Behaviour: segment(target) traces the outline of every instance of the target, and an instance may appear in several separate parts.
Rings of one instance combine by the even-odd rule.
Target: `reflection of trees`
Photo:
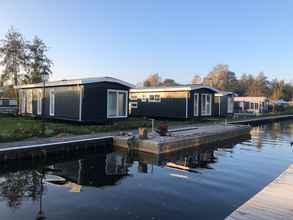
[[[10,173],[0,177],[0,198],[3,202],[4,201],[6,200],[9,207],[17,208],[21,206],[23,200],[30,199],[34,201],[38,199],[40,194],[41,177],[35,172],[33,171],[17,171],[19,172]]]

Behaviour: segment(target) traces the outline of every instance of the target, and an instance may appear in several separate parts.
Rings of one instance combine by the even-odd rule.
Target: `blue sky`
[[[270,78],[276,77],[288,80],[293,80],[293,1],[287,0],[207,0],[203,1],[195,0],[83,0],[0,0],[0,39],[12,25],[28,39],[36,35],[43,39],[50,47],[49,55],[55,62],[53,79],[101,76],[106,75],[116,77],[134,83],[141,81],[150,73],[158,73],[164,78],[173,78],[182,83],[189,83],[195,73],[204,75],[211,70],[214,65],[221,63],[230,65],[230,69],[238,73],[256,73],[263,70]]]

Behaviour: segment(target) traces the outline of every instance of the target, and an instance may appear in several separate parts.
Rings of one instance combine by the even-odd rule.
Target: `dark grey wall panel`
[[[108,89],[119,90],[128,91],[129,89],[128,87],[115,83],[104,82],[100,83],[90,84],[84,85],[84,87],[82,105],[82,120],[86,122],[103,122],[107,120],[107,91]]]
[[[138,101],[138,107],[137,109],[133,109],[132,114],[132,116],[139,117],[155,117],[176,118],[185,118],[186,116],[186,99],[184,98],[163,98],[162,97],[161,102],[144,102]]]
[[[138,108],[131,109],[131,116],[137,117],[141,117],[146,116],[146,117],[177,118],[186,118],[186,99],[188,99],[188,110],[187,114],[188,118],[194,117],[194,94],[199,92],[199,115],[200,117],[201,107],[200,95],[204,93],[208,94],[212,94],[212,115],[213,113],[213,102],[214,92],[208,89],[200,89],[192,91],[180,92],[176,92],[172,91],[172,92],[166,91],[168,92],[142,92],[136,93],[140,98],[143,93],[147,98],[149,94],[153,94],[160,93],[164,97],[169,97],[167,98],[161,98],[161,102],[141,102],[141,99],[139,98],[137,101],[132,101],[138,103]],[[180,98],[175,96],[180,93]]]
[[[79,115],[80,91],[80,87],[78,86],[69,86],[67,87],[57,87],[54,89],[55,93],[55,117],[73,120],[79,120]]]

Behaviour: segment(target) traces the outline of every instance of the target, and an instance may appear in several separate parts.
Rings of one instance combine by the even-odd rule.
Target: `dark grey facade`
[[[234,114],[234,98],[235,94],[232,92],[220,92],[215,94],[214,103],[214,115],[216,116],[220,116],[224,117],[226,116],[230,116]]]
[[[130,90],[130,116],[135,117],[166,118],[183,119],[208,116],[213,116],[214,96],[216,90],[208,86],[194,85],[189,86],[165,87],[146,88],[138,89],[134,89]]]
[[[44,89],[42,84],[36,84],[17,87],[19,92],[19,114],[24,115],[28,115],[36,117],[41,117],[43,116],[47,118],[93,123],[101,123],[113,120],[124,119],[128,117],[128,92],[131,85],[122,81],[108,77],[102,78],[87,79],[66,81],[48,82]]]

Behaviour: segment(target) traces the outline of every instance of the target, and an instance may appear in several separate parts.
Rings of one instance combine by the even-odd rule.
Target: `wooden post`
[[[146,128],[139,128],[139,139],[148,139],[148,133]]]

